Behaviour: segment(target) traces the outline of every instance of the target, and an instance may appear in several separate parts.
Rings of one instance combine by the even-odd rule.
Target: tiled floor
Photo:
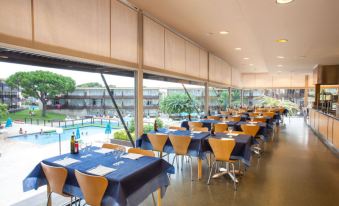
[[[171,179],[171,184],[163,201],[163,205],[171,206],[176,205],[180,206],[185,205],[202,205],[260,206],[264,206],[268,205],[277,206],[295,205],[300,206],[336,206],[339,202],[339,159],[332,154],[314,135],[304,123],[303,119],[291,119],[287,124],[285,128],[280,128],[279,134],[273,141],[266,144],[265,153],[260,159],[253,157],[251,166],[245,175],[240,179],[240,183],[238,191],[233,191],[233,185],[229,178],[220,178],[212,181],[210,185],[206,185],[208,169],[204,161],[204,179],[200,181],[190,181],[189,175],[189,167],[185,168],[183,173],[179,170]],[[44,193],[26,201],[16,204],[17,206],[30,205],[44,205],[46,200]],[[148,197],[142,205],[152,205],[152,199]],[[53,199],[57,201],[62,200],[58,198]]]

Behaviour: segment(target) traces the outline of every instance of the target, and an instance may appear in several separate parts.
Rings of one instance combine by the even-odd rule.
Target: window
[[[229,91],[228,89],[212,87],[209,87],[209,110],[211,114],[216,114],[220,112],[221,111],[225,111],[228,106],[229,102]]]

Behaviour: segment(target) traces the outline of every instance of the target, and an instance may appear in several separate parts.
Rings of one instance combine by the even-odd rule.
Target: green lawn
[[[29,114],[29,109],[25,110],[13,113],[9,113],[8,115],[2,116],[1,115],[0,121],[5,121],[9,117],[13,120],[23,120],[23,122],[25,118],[31,118],[35,120],[37,119],[42,120],[64,120],[66,117],[66,115],[53,113],[47,111],[46,113],[46,117],[42,117],[41,114],[42,110],[34,111],[35,115],[31,116]]]

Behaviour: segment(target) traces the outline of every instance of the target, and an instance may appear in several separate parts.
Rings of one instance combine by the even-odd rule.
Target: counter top
[[[313,109],[313,108],[311,109],[317,112],[332,118],[339,121],[339,117],[334,116],[334,115],[323,112],[321,110]]]

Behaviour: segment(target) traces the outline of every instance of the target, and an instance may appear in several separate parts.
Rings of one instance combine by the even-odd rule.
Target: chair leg
[[[192,159],[189,155],[188,157],[190,164],[190,168],[191,172],[190,170],[191,174],[191,181],[193,181],[193,177],[192,173],[193,175],[192,163]]]
[[[209,186],[210,182],[210,181],[214,167],[216,163],[216,162],[215,160],[212,164],[212,167],[211,167],[208,179],[207,183]]]
[[[237,190],[237,184],[238,182],[235,175],[235,167],[233,163],[230,163],[232,167],[232,170],[233,176],[235,179],[232,178],[234,184],[234,188],[236,192]]]
[[[154,196],[154,194],[152,193],[153,205],[156,206],[156,202]]]
[[[47,197],[48,197],[47,202],[47,204],[45,205],[49,206],[50,201],[52,192],[50,192]]]

